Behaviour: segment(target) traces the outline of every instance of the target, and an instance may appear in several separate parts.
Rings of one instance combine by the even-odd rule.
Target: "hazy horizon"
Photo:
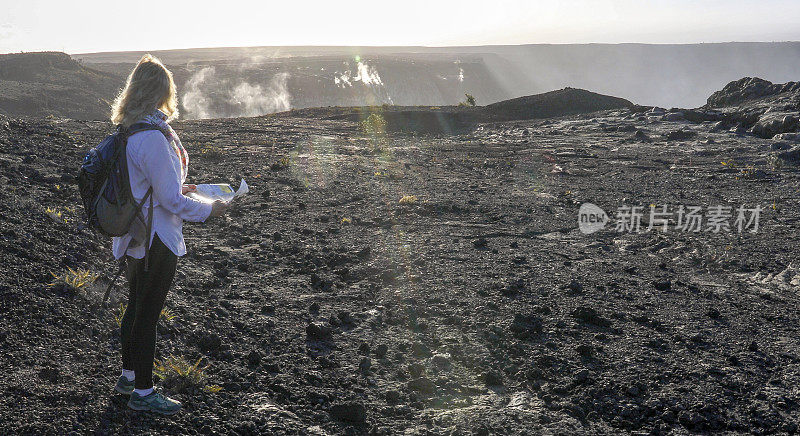
[[[765,44],[800,43],[800,39],[794,40],[753,41],[738,41],[734,40],[728,41],[706,42],[668,43],[619,42],[613,43],[597,42],[575,43],[534,43],[500,44],[464,45],[264,45],[242,46],[216,46],[144,49],[122,50],[110,50],[90,52],[64,52],[72,56],[76,56],[111,53],[165,52],[199,50],[209,49],[210,50],[231,48],[235,49],[307,48],[342,49],[363,49],[376,48],[380,49],[401,48],[446,49],[492,47],[539,46],[546,46],[550,45],[561,46],[604,45],[636,45],[677,46],[727,44]],[[24,53],[47,52],[60,50],[36,50]],[[11,54],[20,52],[7,52],[2,54]]]
[[[800,3],[787,0],[694,2],[687,0],[640,2],[629,0],[577,0],[562,2],[514,0],[496,3],[443,1],[439,2],[409,1],[398,7],[369,6],[348,8],[326,2],[294,2],[286,4],[265,4],[260,2],[230,1],[222,8],[210,8],[183,1],[164,3],[154,10],[162,16],[155,20],[152,8],[126,8],[95,0],[76,4],[38,0],[4,5],[6,14],[0,21],[0,52],[60,51],[72,54],[129,51],[154,51],[227,47],[462,47],[543,44],[689,44],[735,42],[784,42],[800,40]],[[108,31],[110,22],[120,21],[120,9],[127,14],[120,31]]]

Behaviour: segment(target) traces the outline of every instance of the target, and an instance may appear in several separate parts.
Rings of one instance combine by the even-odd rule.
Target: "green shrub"
[[[365,134],[374,135],[380,135],[385,133],[386,129],[387,123],[385,119],[382,115],[375,113],[371,113],[366,119],[362,120],[361,125],[361,129]]]

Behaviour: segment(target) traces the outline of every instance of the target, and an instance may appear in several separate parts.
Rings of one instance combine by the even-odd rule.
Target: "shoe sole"
[[[136,406],[132,405],[129,401],[128,406],[128,407],[133,410],[140,411],[148,411],[159,414],[168,416],[173,415],[179,412],[182,409],[178,409],[173,411],[162,411],[154,410],[147,406],[139,407],[140,406]]]

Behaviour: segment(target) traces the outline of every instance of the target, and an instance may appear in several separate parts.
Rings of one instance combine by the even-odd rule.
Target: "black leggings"
[[[135,389],[147,389],[153,386],[152,377],[156,338],[157,324],[176,271],[177,256],[168,249],[156,234],[153,239],[149,252],[149,270],[144,272],[144,259],[127,258],[127,275],[130,287],[128,304],[121,323],[122,363],[123,369],[135,370]]]

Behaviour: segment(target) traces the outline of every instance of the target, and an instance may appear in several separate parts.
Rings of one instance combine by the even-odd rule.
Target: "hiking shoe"
[[[120,376],[114,388],[117,392],[125,395],[129,395],[133,392],[135,383],[134,381],[130,381],[124,376]]]
[[[131,409],[141,411],[150,411],[164,415],[172,415],[180,411],[182,406],[180,402],[167,397],[155,391],[146,396],[140,396],[137,392],[132,392],[128,404]]]

